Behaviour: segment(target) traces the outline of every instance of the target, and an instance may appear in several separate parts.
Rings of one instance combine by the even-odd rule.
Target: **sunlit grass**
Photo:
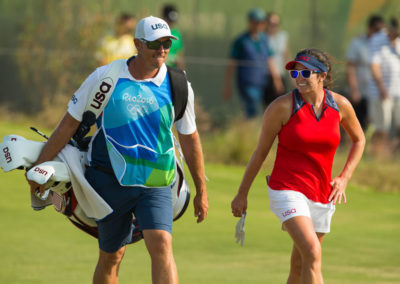
[[[191,204],[183,217],[174,224],[174,254],[178,267],[181,283],[204,283],[208,284],[235,283],[285,283],[287,276],[291,242],[287,234],[281,231],[279,222],[269,209],[267,193],[264,176],[271,171],[273,156],[266,161],[255,181],[249,196],[245,246],[241,247],[235,243],[234,230],[237,219],[231,216],[230,203],[236,192],[244,171],[244,163],[237,165],[226,165],[219,163],[206,162],[206,172],[209,179],[208,186],[210,205],[209,216],[203,224],[196,224]],[[360,164],[347,190],[348,204],[338,206],[333,218],[332,231],[323,242],[323,270],[326,283],[347,284],[398,283],[400,278],[400,247],[398,243],[400,234],[400,212],[398,208],[400,193],[378,188],[375,183],[385,184],[387,179],[395,185],[399,167],[395,161],[379,162],[365,159]],[[96,240],[78,230],[63,216],[50,208],[35,213],[31,208],[27,184],[22,171],[0,172],[0,224],[1,228],[0,241],[0,283],[58,283],[90,283],[97,258],[98,248]],[[129,246],[120,270],[120,283],[150,283],[150,261],[143,242]],[[0,122],[0,136],[12,133],[39,140],[39,136],[28,129],[30,122]],[[334,167],[342,166],[346,154],[339,152]],[[249,138],[243,139],[241,144],[254,137],[248,133],[257,131],[257,126],[245,129]],[[220,153],[205,148],[206,156]],[[238,141],[234,140],[224,144],[226,148]],[[245,151],[241,155],[245,158],[251,155]],[[239,127],[232,132],[242,132]],[[205,136],[204,144],[210,143]],[[193,198],[195,190],[191,184]],[[223,149],[221,145],[214,149]]]

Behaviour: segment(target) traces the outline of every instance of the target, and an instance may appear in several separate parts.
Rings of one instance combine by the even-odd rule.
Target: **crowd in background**
[[[371,15],[367,21],[367,28],[365,33],[352,39],[346,53],[346,61],[347,95],[354,107],[358,118],[364,130],[372,129],[372,142],[371,153],[375,155],[385,155],[398,148],[400,132],[400,45],[398,21],[394,17],[386,24],[382,16],[378,15]],[[260,116],[271,102],[279,96],[291,90],[293,85],[284,67],[291,58],[289,44],[289,36],[287,32],[281,29],[281,17],[273,11],[267,13],[259,8],[253,8],[247,14],[247,26],[244,32],[236,37],[227,53],[229,58],[222,86],[222,97],[227,102],[233,95],[234,77],[245,118],[252,119]],[[102,40],[96,58],[101,65],[106,64],[118,58],[126,58],[136,53],[135,47],[132,43],[136,20],[134,15],[122,13],[117,20],[114,35],[107,35]],[[184,43],[181,33],[177,27],[179,16],[177,7],[170,4],[165,4],[160,12],[163,19],[170,25],[172,34],[178,38],[171,47],[166,64],[185,69],[184,54]]]
[[[288,45],[288,37],[286,32],[279,29],[280,23],[280,17],[275,13],[270,13],[267,15],[262,9],[254,8],[247,14],[248,22],[247,30],[238,36],[232,44],[230,52],[230,59],[227,66],[223,90],[223,99],[228,100],[232,95],[232,78],[236,70],[236,81],[239,94],[245,110],[245,116],[249,119],[253,118],[262,113],[266,106],[278,96],[285,92],[285,88],[283,83],[285,75],[283,64],[287,62],[289,58]]]
[[[372,133],[370,153],[375,156],[388,156],[394,151],[399,150],[400,130],[400,51],[399,24],[397,19],[393,18],[386,24],[382,16],[378,15],[371,15],[367,22],[367,31],[362,35],[355,37],[351,42],[346,53],[347,67],[347,95],[354,107],[358,118],[364,130],[372,129]],[[289,82],[284,65],[290,60],[289,43],[288,33],[280,28],[280,16],[274,12],[266,13],[257,7],[248,12],[248,29],[236,38],[232,44],[223,89],[223,98],[228,100],[231,96],[231,82],[235,68],[237,87],[246,117],[250,119],[260,115],[269,104],[280,95],[289,91],[293,85]]]
[[[134,37],[134,32],[137,24],[137,20],[135,15],[123,12],[119,16],[116,21],[114,33],[106,35],[100,41],[98,50],[95,55],[97,60],[100,65],[106,65],[117,59],[129,58],[137,53],[135,46],[133,43]],[[161,14],[163,19],[165,20],[171,29],[171,34],[177,38],[178,38],[170,48],[166,64],[174,67],[178,67],[185,70],[184,55],[184,46],[181,33],[175,24],[177,23],[179,15],[176,7],[171,4],[165,4],[162,8]]]
[[[365,34],[355,37],[351,42],[348,48],[346,56],[347,62],[347,72],[348,92],[349,98],[353,105],[359,120],[365,132],[371,126],[373,132],[371,140],[371,154],[388,156],[394,151],[398,150],[400,130],[400,49],[399,26],[397,19],[393,18],[386,24],[382,16],[378,15],[371,15],[368,20]]]

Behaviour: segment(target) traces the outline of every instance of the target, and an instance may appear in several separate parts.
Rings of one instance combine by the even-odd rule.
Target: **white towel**
[[[76,148],[70,145],[66,145],[61,151],[58,156],[67,166],[71,180],[72,186],[77,200],[80,206],[84,212],[88,217],[93,218],[99,220],[104,218],[108,215],[114,211],[92,187],[86,179],[84,175],[85,170],[81,163],[80,158],[80,151]]]
[[[235,235],[236,239],[236,243],[240,243],[241,247],[242,246],[244,245],[245,235],[245,228],[244,230],[245,223],[246,213],[243,213],[241,218],[239,220],[236,225]]]

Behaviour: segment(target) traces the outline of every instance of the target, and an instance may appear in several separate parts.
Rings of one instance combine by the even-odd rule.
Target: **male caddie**
[[[188,82],[187,104],[182,117],[174,123],[176,115],[170,85],[171,81],[165,63],[173,38],[168,25],[162,19],[150,16],[143,19],[137,25],[134,43],[138,51],[137,55],[128,59],[119,72],[119,76],[110,98],[97,122],[98,129],[90,142],[88,156],[90,165],[85,174],[86,178],[99,195],[112,207],[113,213],[97,221],[99,236],[100,253],[92,283],[118,283],[118,270],[124,254],[126,245],[132,240],[132,214],[134,214],[143,233],[145,244],[151,258],[153,283],[178,283],[178,278],[172,250],[172,214],[171,187],[175,180],[175,160],[172,130],[173,123],[178,132],[182,150],[196,188],[196,195],[194,199],[194,212],[198,222],[203,221],[207,215],[208,207],[208,199],[206,190],[202,149],[195,122],[193,90]],[[67,112],[45,146],[36,164],[53,159],[77,131],[87,104],[94,89],[99,86],[99,81],[108,71],[110,64],[98,68],[90,75],[76,92],[69,103]],[[92,102],[97,106],[103,97],[100,91]],[[30,181],[31,191],[35,191],[39,186]],[[105,93],[109,88],[105,85],[99,88]]]

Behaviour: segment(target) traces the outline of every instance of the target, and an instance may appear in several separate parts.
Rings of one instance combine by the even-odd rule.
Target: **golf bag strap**
[[[186,75],[184,71],[175,67],[167,66],[167,68],[170,80],[171,88],[172,100],[174,107],[175,117],[174,121],[177,121],[182,118],[185,112],[187,104],[188,98],[188,85]]]
[[[126,59],[120,59],[112,62],[110,67],[107,72],[103,76],[103,77],[93,89],[91,92],[90,96],[85,108],[85,112],[90,111],[94,113],[96,118],[98,118],[104,109],[108,102],[112,94],[117,83],[120,72],[123,67],[126,63]]]
[[[82,117],[82,120],[76,132],[73,136],[73,138],[76,142],[79,148],[84,149],[86,148],[89,141],[85,141],[84,137],[89,133],[91,126],[95,124],[96,120],[100,115],[103,111],[105,106],[108,102],[112,94],[117,83],[119,74],[121,70],[126,63],[126,59],[120,59],[112,62],[110,67],[101,80],[92,89]]]

